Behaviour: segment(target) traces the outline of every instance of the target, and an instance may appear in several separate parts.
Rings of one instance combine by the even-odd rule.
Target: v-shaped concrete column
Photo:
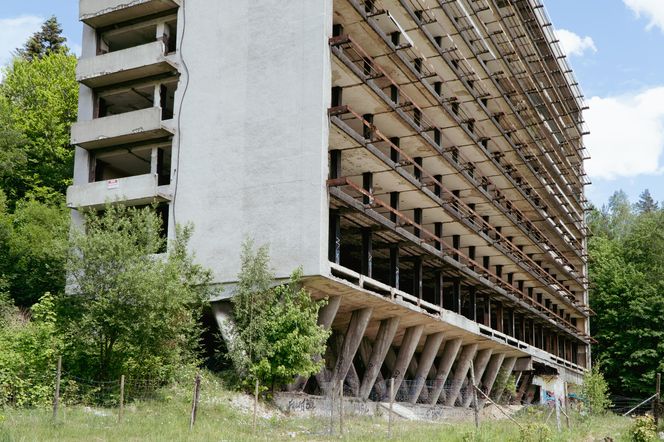
[[[337,360],[330,381],[333,387],[329,391],[337,391],[339,383],[346,378],[357,350],[363,337],[374,308],[364,308],[352,312],[351,319],[346,332],[340,352],[337,356]]]
[[[423,388],[428,374],[443,341],[443,332],[439,332],[427,336],[423,350],[420,356],[414,383],[410,393],[409,402],[414,403],[417,401]]]
[[[500,353],[498,354],[493,354],[485,371],[483,379],[480,387],[485,394],[489,396],[494,384],[501,366],[505,358],[505,353]],[[480,394],[478,396],[479,408],[482,408],[486,402],[486,398]]]
[[[380,374],[380,370],[396,333],[398,328],[399,321],[399,317],[394,317],[381,321],[378,332],[371,351],[368,361],[365,361],[366,369],[360,386],[359,397],[363,399],[368,398],[377,378]]]
[[[328,299],[328,303],[319,310],[317,323],[325,329],[329,330],[338,311],[341,301],[341,296],[333,296]],[[288,387],[288,391],[301,391],[304,389],[309,378],[301,376],[298,376],[294,382]],[[321,386],[321,382],[327,382],[328,373],[326,374],[327,369],[323,367],[320,372],[315,377]],[[318,363],[322,358],[322,355],[314,355],[313,360]]]
[[[499,402],[504,392],[507,380],[512,373],[516,363],[517,359],[516,357],[508,357],[510,358],[505,358],[496,381],[495,382],[495,387],[491,393],[490,396],[494,401]]]
[[[445,400],[445,406],[453,406],[458,398],[464,381],[468,373],[471,361],[475,355],[478,344],[469,344],[463,347],[462,351],[457,360],[456,366],[448,394]]]
[[[392,376],[394,379],[394,389],[393,393],[395,397],[404,378],[405,373],[415,352],[423,331],[424,327],[423,325],[416,325],[418,326],[409,327],[406,331],[399,350]]]
[[[429,398],[429,403],[435,405],[443,392],[446,381],[452,366],[461,346],[462,340],[461,338],[456,338],[445,342],[442,356],[440,358],[435,379],[434,380],[434,387]]]
[[[481,380],[490,358],[492,353],[492,349],[483,349],[477,353],[473,364],[474,378],[477,385],[480,381]],[[473,395],[472,386],[469,382],[468,386],[469,386],[464,397],[462,405],[464,407],[469,407],[472,401]],[[478,392],[478,400],[481,395]]]

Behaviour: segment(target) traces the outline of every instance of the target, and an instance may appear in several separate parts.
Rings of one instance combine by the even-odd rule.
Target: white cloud
[[[27,15],[11,18],[0,18],[0,65],[4,65],[9,62],[15,49],[21,47],[30,36],[39,29],[44,21],[43,17]]]
[[[588,102],[589,110],[585,111],[585,117],[591,132],[586,138],[585,142],[592,158],[587,162],[586,169],[591,177],[607,179],[611,180],[620,177],[628,177],[646,174],[655,174],[664,172],[664,168],[659,165],[659,160],[664,150],[664,86],[646,90],[641,93],[611,97],[592,97]]]
[[[582,37],[571,31],[563,29],[557,29],[555,32],[557,38],[560,42],[561,47],[568,56],[574,55],[581,56],[587,51],[598,52],[594,42],[591,37],[588,36]]]
[[[645,16],[649,21],[647,28],[649,30],[656,26],[659,27],[664,33],[664,1],[660,0],[623,0],[623,2],[628,8],[632,10],[637,17]]]

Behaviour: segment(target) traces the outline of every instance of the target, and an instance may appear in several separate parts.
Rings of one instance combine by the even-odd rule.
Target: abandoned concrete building
[[[80,85],[79,121],[72,128],[72,144],[76,145],[75,179],[66,196],[76,221],[78,209],[101,207],[110,200],[138,206],[158,202],[167,236],[173,237],[176,223],[193,223],[195,230],[191,244],[199,262],[214,270],[215,281],[225,288],[212,304],[221,322],[228,313],[243,240],[248,236],[269,245],[277,277],[284,278],[301,265],[312,297],[330,299],[320,314],[319,323],[333,330],[321,374],[291,384],[290,389],[319,395],[330,385],[345,383],[346,395],[367,399],[384,399],[386,379],[394,378],[395,395],[412,403],[469,406],[469,371],[485,394],[498,399],[506,382],[496,379],[513,372],[517,385],[515,401],[531,402],[562,394],[561,384],[578,384],[590,363],[589,309],[587,291],[584,149],[583,97],[556,39],[541,0],[309,0],[305,1],[127,0],[79,0],[84,39],[77,75]]]

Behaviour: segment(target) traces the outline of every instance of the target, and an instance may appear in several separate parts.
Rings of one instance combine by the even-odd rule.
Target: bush
[[[239,275],[238,291],[232,299],[235,324],[235,337],[228,344],[230,356],[240,376],[246,383],[251,384],[258,379],[262,385],[274,387],[292,381],[296,375],[308,376],[320,370],[322,362],[314,360],[314,356],[323,353],[329,332],[317,324],[318,311],[324,302],[312,300],[309,293],[301,286],[302,270],[296,270],[286,284],[273,286],[274,278],[269,269],[269,253],[266,245],[254,251],[252,241],[245,241],[243,246],[241,271]]]
[[[101,216],[91,213],[86,216],[86,232],[73,231],[68,266],[71,281],[71,294],[63,297],[60,310],[62,331],[66,342],[64,353],[67,369],[82,378],[100,381],[118,380],[121,374],[134,379],[149,379],[152,383],[167,382],[182,365],[198,364],[198,347],[202,327],[199,322],[203,302],[209,299],[210,272],[193,263],[193,258],[187,251],[187,243],[191,232],[191,228],[179,229],[166,254],[159,254],[165,247],[165,241],[160,234],[161,224],[157,215],[150,207],[142,209],[108,206]]]
[[[652,416],[647,415],[645,416],[641,416],[636,418],[630,432],[631,436],[631,440],[635,442],[651,442],[657,440],[657,431],[654,420]]]
[[[581,395],[583,401],[591,414],[602,414],[612,405],[609,396],[608,385],[601,370],[601,361],[596,361],[592,368],[584,374],[584,378]]]
[[[55,298],[47,293],[32,308],[30,314],[14,309],[10,314],[7,300],[4,301],[5,316],[0,321],[0,405],[27,406],[43,406],[51,403],[53,396],[55,369],[58,354],[63,344],[56,332]]]
[[[552,431],[550,427],[542,423],[526,423],[520,430],[520,441],[525,442],[548,442],[553,440],[553,435]]]

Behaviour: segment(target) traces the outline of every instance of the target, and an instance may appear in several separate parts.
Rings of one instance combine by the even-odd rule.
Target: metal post
[[[390,378],[389,395],[390,401],[389,405],[388,426],[388,438],[391,438],[392,434],[392,428],[393,410],[394,396],[395,398],[394,389],[394,377]]]
[[[257,412],[258,397],[259,391],[259,383],[258,378],[255,382],[254,402],[253,413],[253,431],[254,435],[256,430]]]
[[[561,433],[561,429],[560,410],[560,398],[555,398],[555,407],[556,419],[557,431]]]
[[[476,429],[477,431],[479,428],[479,413],[476,387],[474,371],[474,363],[471,359],[470,366],[471,390],[473,401],[474,417]]]
[[[195,423],[197,411],[197,407],[199,399],[200,387],[200,382],[201,380],[200,373],[198,373],[195,378],[193,397],[192,403],[192,407],[190,419],[190,431],[192,430]]]
[[[55,388],[53,404],[53,418],[54,422],[57,418],[57,415],[59,403],[60,387],[61,374],[62,362],[62,358],[60,355],[58,358],[55,384]]]
[[[340,433],[341,437],[343,437],[344,429],[344,414],[343,407],[344,395],[344,391],[343,387],[344,381],[342,380],[340,381],[339,390],[339,406],[340,418],[339,416]]]
[[[120,383],[120,392],[119,407],[118,422],[121,422],[123,417],[124,409],[124,396],[125,380],[125,376],[121,374]]]
[[[657,373],[656,378],[656,395],[654,403],[655,405],[654,417],[655,421],[655,425],[658,429],[659,422],[659,418],[661,410],[661,389],[660,391],[661,383],[661,373]]]

